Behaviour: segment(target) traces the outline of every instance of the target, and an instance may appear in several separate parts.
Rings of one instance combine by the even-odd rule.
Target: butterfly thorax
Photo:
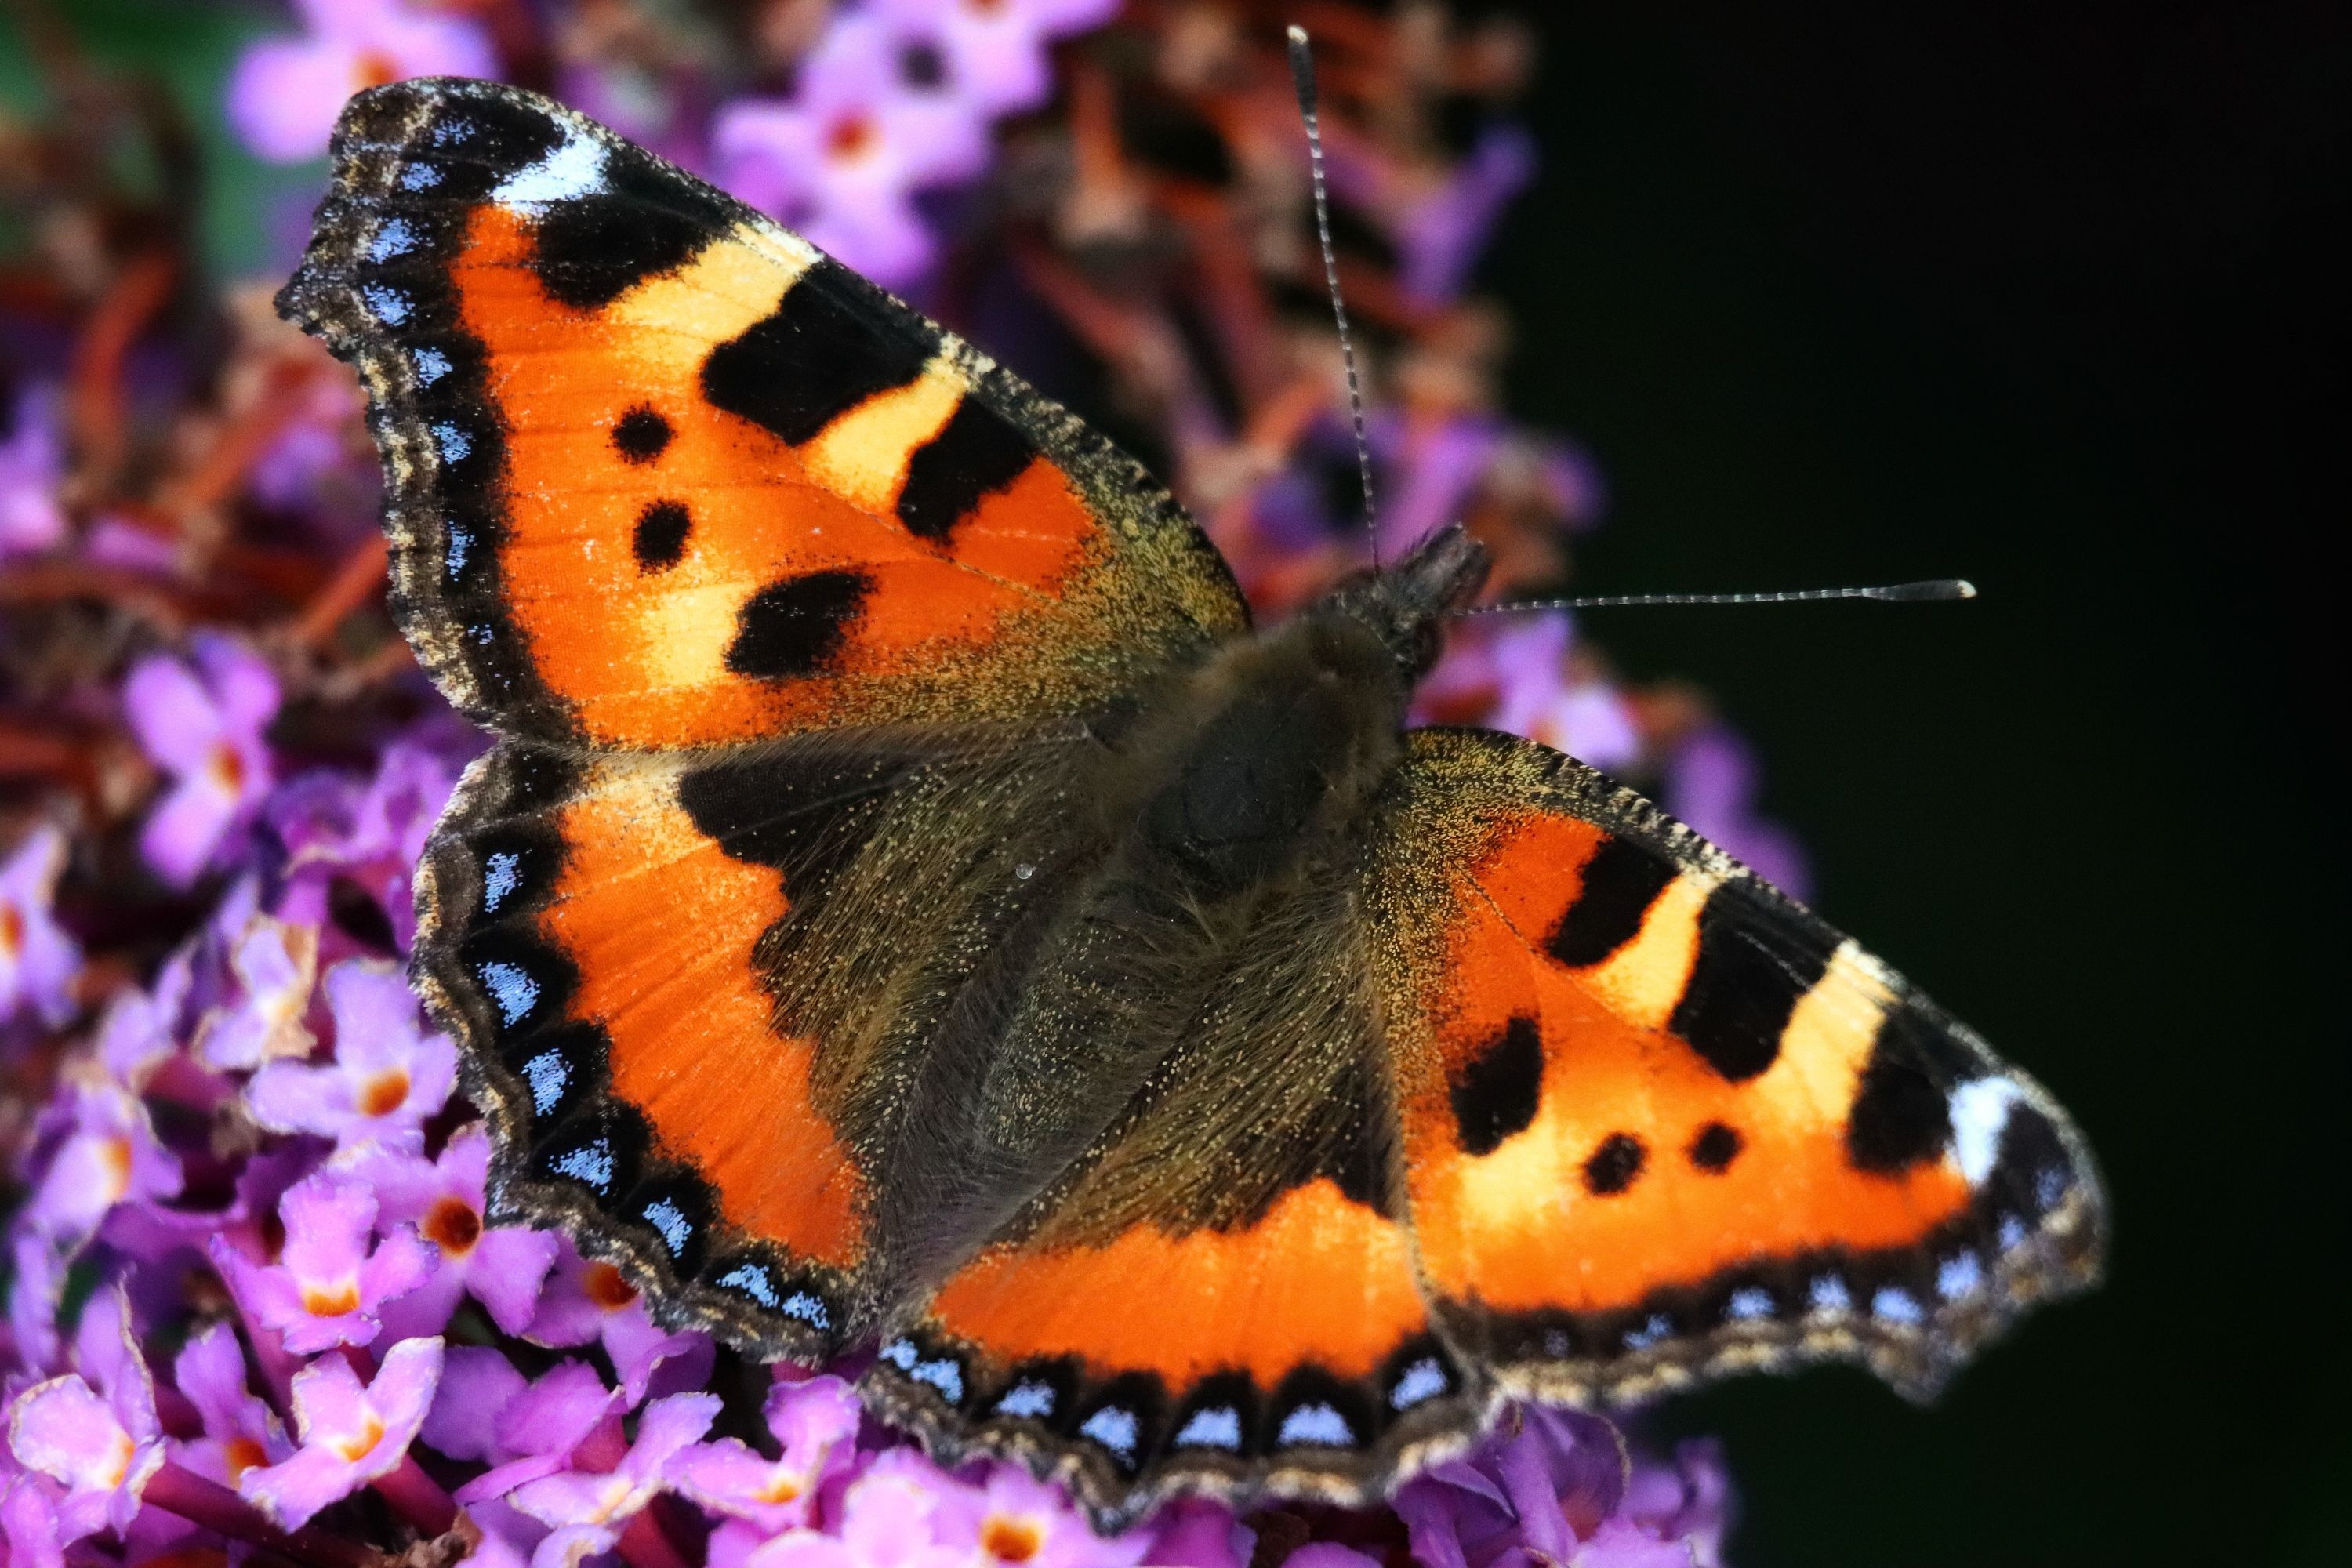
[[[1106,792],[1112,834],[1133,834],[1129,857],[1153,868],[1156,880],[1192,898],[1213,900],[1243,897],[1311,856],[1318,840],[1349,821],[1398,755],[1398,739],[1413,684],[1435,660],[1441,616],[1475,592],[1486,572],[1487,553],[1456,524],[1433,535],[1392,571],[1359,574],[1342,582],[1289,622],[1223,649],[1174,681],[1145,711],[1120,750],[1125,777]]]

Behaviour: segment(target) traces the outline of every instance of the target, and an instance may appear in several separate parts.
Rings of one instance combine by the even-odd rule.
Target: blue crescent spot
[[[1732,1321],[1748,1321],[1769,1316],[1773,1310],[1773,1301],[1769,1293],[1761,1288],[1748,1287],[1735,1291],[1727,1302],[1726,1316]]]
[[[1213,1406],[1201,1409],[1192,1415],[1172,1440],[1179,1447],[1205,1447],[1237,1452],[1241,1446],[1241,1428],[1237,1411],[1233,1406]]]
[[[674,1257],[681,1256],[691,1240],[694,1228],[691,1222],[672,1200],[664,1197],[646,1206],[641,1216],[658,1232]]]
[[[1055,1393],[1050,1384],[1030,1379],[1017,1384],[998,1401],[995,1409],[998,1414],[1037,1419],[1049,1416],[1055,1406]]]
[[[503,1025],[509,1028],[532,1011],[540,998],[541,989],[537,980],[520,965],[505,960],[485,961],[478,966],[478,975],[499,1008]]]
[[[781,1305],[776,1289],[766,1269],[753,1265],[739,1265],[719,1277],[716,1282],[722,1287],[738,1290],[763,1307],[775,1310]]]
[[[1138,1418],[1133,1413],[1118,1406],[1105,1406],[1093,1414],[1079,1428],[1081,1434],[1120,1456],[1132,1456],[1136,1448],[1139,1432]]]
[[[570,1084],[572,1068],[563,1057],[556,1051],[544,1051],[528,1059],[522,1066],[522,1074],[532,1096],[534,1113],[543,1117],[560,1102]]]
[[[1891,1286],[1883,1288],[1874,1294],[1871,1307],[1872,1315],[1884,1321],[1906,1326],[1918,1325],[1923,1316],[1919,1304],[1906,1291]]]
[[[551,1163],[551,1168],[559,1173],[601,1191],[609,1188],[613,1179],[614,1162],[610,1144],[605,1139],[601,1138],[564,1152]]]
[[[506,898],[515,891],[520,881],[520,855],[514,851],[496,851],[487,858],[484,875],[483,909],[485,913],[493,913]]]
[[[963,1380],[960,1365],[952,1359],[940,1358],[919,1362],[907,1371],[910,1379],[932,1386],[951,1405],[961,1404],[963,1396]]]
[[[1973,1293],[1983,1282],[1983,1270],[1979,1259],[1973,1252],[1960,1252],[1942,1261],[1938,1268],[1937,1286],[1938,1294],[1946,1300],[1954,1300]]]
[[[1811,1284],[1808,1299],[1810,1308],[1815,1312],[1843,1312],[1850,1310],[1852,1305],[1851,1294],[1845,1281],[1837,1275],[1825,1274],[1816,1278]]]
[[[361,292],[371,311],[386,325],[397,326],[406,321],[411,312],[411,300],[404,291],[378,284],[364,286]]]
[[[1343,1415],[1329,1405],[1318,1402],[1298,1405],[1284,1417],[1277,1433],[1277,1443],[1284,1447],[1308,1445],[1330,1447],[1349,1447],[1355,1441],[1352,1429]]]
[[[1449,1382],[1442,1363],[1434,1356],[1423,1358],[1412,1363],[1399,1379],[1388,1396],[1392,1409],[1402,1411],[1448,1392]]]
[[[381,263],[393,258],[406,254],[415,248],[417,242],[415,229],[404,219],[393,216],[377,226],[368,243],[367,255],[371,262]]]

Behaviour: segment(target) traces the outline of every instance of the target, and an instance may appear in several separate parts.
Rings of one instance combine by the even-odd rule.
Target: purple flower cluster
[[[666,1329],[617,1272],[552,1232],[487,1224],[489,1133],[455,1091],[457,1056],[404,983],[418,854],[478,740],[426,685],[380,607],[381,542],[355,524],[373,480],[351,381],[306,342],[225,298],[184,333],[128,251],[59,287],[147,355],[141,395],[90,380],[99,353],[40,354],[0,400],[0,570],[11,574],[0,740],[20,744],[0,783],[0,1152],[15,1180],[0,1268],[0,1560],[38,1565],[239,1560],[255,1549],[320,1568],[362,1568],[406,1549],[534,1568],[874,1568],[970,1564],[1487,1568],[1716,1563],[1728,1508],[1721,1459],[1705,1445],[1645,1455],[1605,1420],[1534,1409],[1365,1514],[1181,1501],[1120,1536],[1097,1535],[1057,1488],[1007,1464],[942,1469],[821,1372],[778,1366],[748,1398],[706,1335]],[[249,149],[276,160],[315,157],[350,90],[406,74],[532,75],[567,92],[1007,353],[1091,357],[1265,610],[1287,609],[1361,557],[1350,442],[1302,206],[1301,147],[1278,47],[1210,6],[1119,11],[1113,0],[890,0],[771,6],[738,37],[625,18],[625,6],[301,0],[299,33],[252,43],[229,81],[223,112]],[[1463,291],[1496,214],[1532,175],[1532,149],[1501,112],[1525,49],[1508,26],[1451,34],[1431,10],[1335,40],[1324,113],[1338,196],[1387,248],[1347,266],[1375,372],[1372,443],[1385,553],[1457,517],[1496,551],[1498,593],[1551,585],[1603,500],[1590,463],[1498,410],[1495,312]],[[1422,695],[1422,719],[1502,724],[1650,784],[1692,822],[1788,885],[1803,868],[1786,837],[1754,815],[1755,766],[1737,737],[1685,692],[1626,685],[1568,617],[1466,621]],[[1483,128],[1452,150],[1429,132],[1443,92],[1474,96]],[[237,329],[220,374],[184,374],[225,319]],[[1179,147],[1140,148],[1117,110],[1123,93]]]

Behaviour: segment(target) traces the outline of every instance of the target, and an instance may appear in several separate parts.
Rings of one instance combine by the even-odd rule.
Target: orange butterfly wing
[[[1069,713],[1097,706],[1180,656],[1246,626],[1246,612],[1220,558],[1182,510],[1131,461],[974,350],[775,225],[589,121],[533,95],[482,82],[418,79],[370,90],[347,108],[335,143],[338,184],[280,308],[360,368],[386,458],[395,609],[432,673],[467,713],[502,732],[545,742],[662,751],[747,742],[811,727]]]
[[[2035,1300],[2089,1284],[2104,1245],[2104,1198],[2084,1142],[2049,1096],[1883,965],[1632,793],[1549,749],[1489,731],[1429,731],[1412,733],[1367,890],[1397,1072],[1412,1226],[1425,1286],[1447,1337],[1509,1394],[1576,1403],[1631,1398],[1717,1372],[1830,1356],[1860,1359],[1908,1392],[1930,1392],[1967,1352]]]
[[[478,764],[437,832],[420,880],[419,984],[465,1045],[471,1088],[500,1128],[499,1198],[508,1210],[565,1222],[680,1311],[751,1347],[817,1356],[854,1331],[870,1195],[821,1071],[821,1043],[777,1024],[761,949],[824,883],[824,845],[869,817],[889,783],[824,737],[884,730],[901,738],[994,726],[999,748],[1122,694],[1171,662],[1247,626],[1247,612],[1214,548],[1139,468],[987,358],[742,205],[541,97],[489,83],[418,79],[360,94],[334,137],[335,184],[279,308],[359,369],[385,466],[394,614],[443,691],[509,742]]]

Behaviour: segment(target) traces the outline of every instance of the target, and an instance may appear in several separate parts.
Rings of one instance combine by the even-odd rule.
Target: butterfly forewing
[[[1079,712],[1247,621],[1223,563],[1165,493],[1077,422],[970,348],[772,223],[587,121],[533,95],[486,83],[426,79],[363,92],[346,110],[335,141],[336,184],[280,308],[361,369],[387,464],[395,608],[431,670],[466,710],[501,731],[551,742],[659,750],[729,744],[838,724]]]
[[[1571,1402],[1631,1398],[1709,1373],[1810,1357],[1853,1356],[1913,1393],[1931,1392],[1964,1354],[2033,1300],[2088,1284],[2103,1241],[2099,1184],[2081,1140],[2049,1097],[1891,971],[1634,795],[1547,748],[1491,731],[1426,731],[1410,736],[1410,759],[1394,778],[1367,889],[1399,1086],[1411,1215],[1424,1280],[1447,1336],[1510,1392]]]

